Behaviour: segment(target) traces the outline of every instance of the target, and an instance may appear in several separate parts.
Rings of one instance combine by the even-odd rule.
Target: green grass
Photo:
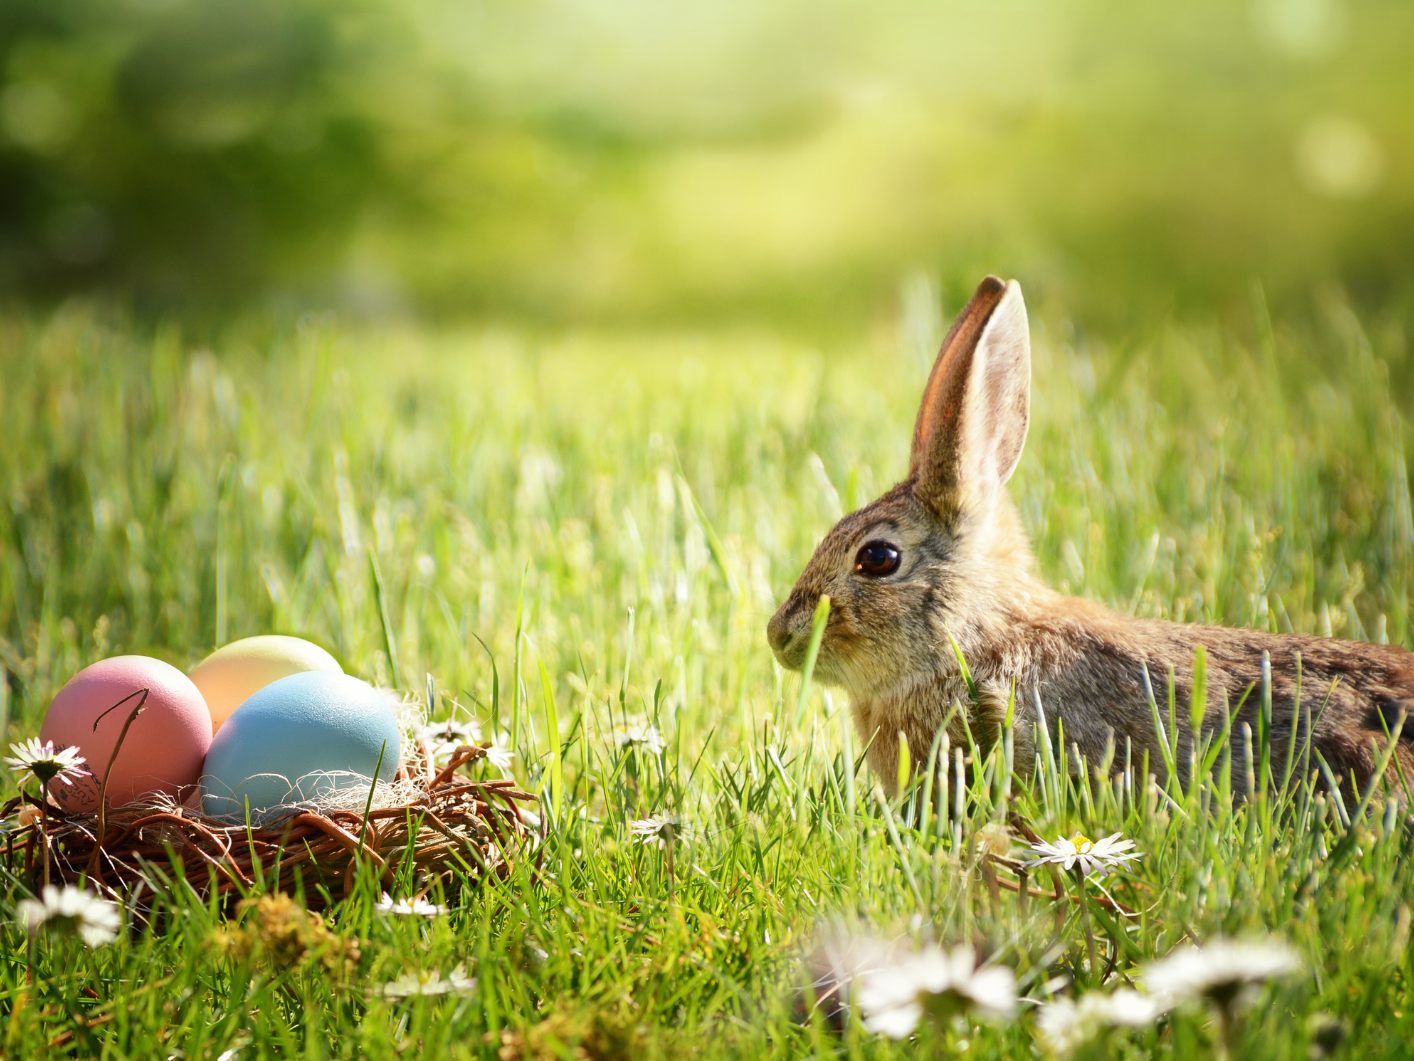
[[[1114,984],[1187,938],[1274,932],[1302,953],[1307,974],[1269,990],[1238,1029],[1244,1056],[1305,1057],[1317,1014],[1340,1018],[1362,1057],[1405,1056],[1412,1031],[1409,842],[1397,817],[1343,822],[1309,787],[1236,807],[1220,775],[1184,791],[1008,776],[998,754],[973,759],[961,818],[881,803],[862,767],[845,700],[778,671],[764,642],[764,622],[829,523],[899,475],[926,356],[887,334],[819,352],[761,332],[542,335],[490,329],[447,334],[313,322],[286,327],[245,324],[202,339],[77,309],[0,320],[0,707],[6,742],[35,733],[51,695],[83,664],[116,652],[149,652],[187,667],[223,640],[268,630],[307,634],[333,647],[350,671],[418,693],[433,675],[445,710],[454,699],[513,735],[517,776],[537,791],[559,770],[558,811],[538,880],[524,867],[501,886],[454,895],[452,915],[429,923],[375,916],[372,881],[329,915],[335,937],[360,943],[355,972],[331,971],[318,955],[278,962],[219,946],[224,919],[183,891],[159,901],[160,923],[98,950],[0,927],[0,1054],[135,1057],[285,1056],[492,1055],[504,1036],[530,1054],[723,1055],[922,1055],[968,1045],[981,1056],[1024,1056],[1033,1049],[1033,1003],[1108,976]],[[1156,323],[1109,342],[1072,330],[1061,306],[1036,305],[1035,423],[1015,489],[1045,573],[1057,583],[1136,613],[1414,643],[1414,539],[1410,502],[1411,361],[1400,329],[1327,305],[1302,329],[1268,323],[1257,301],[1248,321],[1226,328]],[[1003,1025],[925,1030],[917,1046],[800,1016],[805,955],[837,924],[979,944],[1015,971],[1028,1003]],[[1124,831],[1145,857],[1110,887],[1135,916],[991,891],[974,853],[973,834],[1012,809],[1045,834]],[[1200,1013],[1189,1011],[1111,1044],[1123,1056],[1192,1056],[1213,1048],[1215,1031]],[[386,1001],[376,987],[409,969],[461,965],[479,980],[475,997]],[[663,852],[631,843],[626,822],[662,811],[681,813],[693,828],[668,877]],[[661,756],[614,746],[613,722],[639,714],[658,724],[668,745]],[[0,909],[6,918],[25,889],[6,875]],[[1086,923],[1096,932],[1101,967],[1088,964]]]

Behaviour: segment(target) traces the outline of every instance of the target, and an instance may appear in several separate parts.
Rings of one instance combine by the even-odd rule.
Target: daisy
[[[503,773],[508,773],[515,754],[510,745],[510,739],[508,734],[501,732],[486,748],[486,759],[494,766]]]
[[[912,1034],[926,1013],[943,1019],[963,1011],[985,1016],[1006,1016],[1013,1012],[1017,1001],[1013,971],[1003,966],[977,967],[974,950],[965,944],[948,951],[933,943],[919,951],[895,956],[886,964],[877,964],[857,974],[854,993],[866,1029],[899,1040]]]
[[[432,903],[423,898],[406,897],[395,899],[387,893],[383,893],[375,908],[378,912],[392,915],[434,917],[446,914],[448,907]]]
[[[425,970],[411,971],[382,986],[381,993],[385,998],[396,999],[418,996],[469,995],[475,990],[476,980],[466,974],[465,966],[459,964],[444,974],[439,970]]]
[[[17,920],[24,924],[32,937],[42,930],[71,932],[77,935],[90,947],[97,947],[113,941],[117,936],[121,921],[118,905],[76,887],[45,886],[39,899],[26,899],[16,905]]]
[[[86,761],[76,746],[56,749],[52,741],[41,742],[37,737],[11,745],[10,755],[5,757],[5,763],[14,770],[31,772],[44,786],[56,779],[71,786],[83,773],[82,767]]]
[[[630,821],[628,827],[634,842],[649,846],[665,846],[672,842],[684,840],[684,822],[678,815],[664,814],[639,820]]]
[[[1066,872],[1078,867],[1082,876],[1102,876],[1132,860],[1140,858],[1142,854],[1133,850],[1135,841],[1122,839],[1118,831],[1095,842],[1078,832],[1068,839],[1059,838],[1053,843],[1043,841],[1030,845],[1034,855],[1026,864],[1031,867],[1047,864],[1060,865]]]
[[[1239,941],[1218,939],[1202,946],[1186,946],[1147,966],[1143,974],[1144,984],[1152,994],[1177,1005],[1192,999],[1205,999],[1226,1010],[1265,982],[1298,973],[1303,966],[1296,952],[1280,940]]]
[[[890,963],[893,951],[881,941],[842,926],[827,931],[807,957],[807,968],[810,973],[817,1006],[836,1024],[848,1013],[852,987],[866,971]]]
[[[1073,1053],[1107,1028],[1118,1027],[1141,1027],[1150,1024],[1165,1010],[1155,999],[1128,988],[1122,988],[1110,993],[1090,992],[1077,999],[1061,998],[1041,1008],[1037,1017],[1037,1025],[1040,1036],[1054,1053],[1065,1055]]]
[[[659,729],[642,718],[633,718],[614,726],[612,733],[615,744],[620,747],[638,747],[652,755],[661,755],[666,746]]]
[[[461,746],[474,744],[482,740],[481,728],[474,719],[461,720],[450,718],[449,719],[420,726],[417,732],[417,739],[427,746],[430,758],[435,761],[448,758]]]

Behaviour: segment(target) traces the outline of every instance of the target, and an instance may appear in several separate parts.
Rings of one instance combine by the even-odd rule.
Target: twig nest
[[[385,888],[409,868],[419,887],[439,887],[448,892],[508,875],[520,857],[541,852],[522,812],[536,799],[507,779],[476,779],[461,772],[485,759],[485,746],[463,745],[444,764],[432,762],[421,742],[414,744],[394,783],[379,784],[379,796],[400,798],[365,811],[309,803],[263,826],[228,823],[160,795],[111,809],[101,819],[89,814],[34,816],[0,848],[0,866],[33,882],[45,876],[64,883],[80,882],[139,911],[146,905],[145,895],[164,892],[170,885],[172,868],[181,867],[182,884],[201,895],[237,899],[260,885],[272,891],[302,891],[311,910],[350,894],[360,866],[376,875]],[[0,810],[4,818],[29,803],[19,795]]]

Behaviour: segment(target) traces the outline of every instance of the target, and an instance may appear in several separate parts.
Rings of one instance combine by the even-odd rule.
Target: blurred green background
[[[1272,0],[1174,5],[1021,2],[953,4],[805,2],[674,5],[638,0],[4,0],[0,19],[0,298],[35,301],[97,291],[152,309],[324,305],[366,314],[471,315],[553,322],[756,320],[826,330],[869,325],[896,311],[900,277],[920,271],[959,295],[985,270],[1015,275],[1086,322],[1250,304],[1253,289],[1296,306],[1320,288],[1343,288],[1358,306],[1408,307],[1414,231],[1414,6],[1404,1]]]
[[[220,945],[216,909],[181,899],[126,941],[92,955],[25,943],[9,915],[22,890],[0,876],[0,1056],[481,1056],[541,1041],[561,1055],[632,1026],[624,1056],[1031,1056],[1035,1006],[1190,940],[1275,931],[1303,951],[1310,973],[1251,1011],[1232,1056],[1306,1058],[1315,1029],[1340,1018],[1358,1057],[1407,1057],[1413,1019],[1409,831],[1358,824],[1335,802],[1238,801],[1223,786],[1153,787],[1015,780],[972,757],[973,791],[927,827],[873,799],[843,695],[803,685],[773,662],[763,627],[829,525],[903,474],[917,399],[946,318],[988,270],[1023,281],[1035,337],[1034,417],[1013,490],[1047,580],[1131,614],[1414,644],[1414,69],[1411,1],[1236,0],[1162,4],[582,0],[0,0],[0,746],[34,734],[53,695],[83,664],[140,651],[187,667],[232,637],[276,631],[313,636],[360,676],[416,694],[432,674],[442,698],[511,736],[516,781],[564,800],[539,867],[428,925],[377,921],[365,901],[344,905],[333,931],[363,943],[362,983],[340,984],[313,966],[246,970]],[[801,1019],[802,958],[834,915],[941,940],[988,940],[1028,993],[1020,1019],[896,1046]],[[1142,850],[1130,919],[1000,891],[973,839],[1016,812],[1050,836],[1123,832]],[[478,998],[391,1003],[374,986],[408,972],[460,964],[479,979]],[[1206,1017],[1185,1015],[1111,1045],[1117,1057],[1201,1056]],[[674,857],[631,841],[627,822],[664,811],[686,816],[693,840]],[[664,754],[620,747],[613,728],[639,713],[662,729]],[[1094,925],[1115,936],[1114,962],[1096,977]]]

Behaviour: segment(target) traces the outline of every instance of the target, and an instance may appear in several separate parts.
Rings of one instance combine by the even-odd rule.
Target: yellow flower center
[[[1069,841],[1072,845],[1078,854],[1084,854],[1088,852],[1093,845],[1093,841],[1082,833],[1076,832]]]

